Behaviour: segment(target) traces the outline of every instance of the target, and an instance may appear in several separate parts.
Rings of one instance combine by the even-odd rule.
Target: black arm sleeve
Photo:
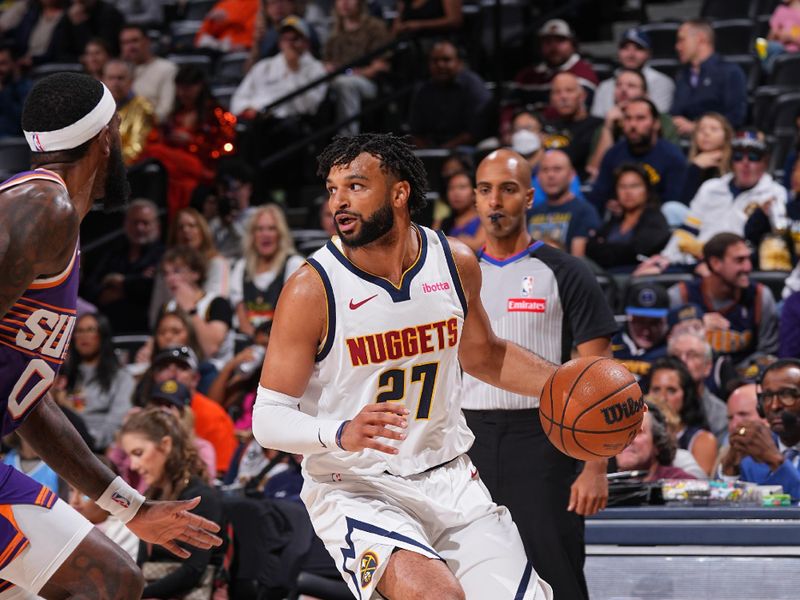
[[[587,265],[577,258],[551,247],[544,246],[536,251],[536,256],[551,268],[555,276],[564,313],[565,324],[563,330],[565,338],[562,345],[564,354],[567,360],[572,347],[600,337],[612,337],[617,330],[616,322],[601,287]]]
[[[231,327],[233,316],[233,310],[229,302],[220,296],[211,301],[207,311],[206,320],[207,322],[220,321]]]
[[[219,549],[200,550],[186,546],[192,553],[190,557],[181,561],[181,566],[170,574],[145,586],[142,598],[174,598],[182,596],[200,583],[207,566],[211,563],[212,554]],[[221,525],[223,520],[223,512],[222,503],[217,492],[205,485],[190,485],[181,495],[179,499],[183,500],[201,496],[201,502],[192,512]],[[149,560],[178,561],[178,559],[160,547],[155,547]],[[139,553],[140,559],[146,554],[141,543]]]

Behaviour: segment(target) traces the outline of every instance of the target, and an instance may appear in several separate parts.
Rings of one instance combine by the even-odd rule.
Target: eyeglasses
[[[777,398],[784,407],[793,407],[800,398],[800,390],[793,388],[784,388],[777,390],[769,390],[758,392],[758,401],[763,405],[771,404]]]
[[[762,160],[764,155],[763,153],[755,151],[746,152],[735,151],[732,155],[732,161],[737,162],[743,161],[745,157],[751,162],[758,162]]]

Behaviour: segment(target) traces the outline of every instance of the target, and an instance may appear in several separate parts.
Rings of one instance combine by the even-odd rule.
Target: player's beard
[[[365,246],[378,240],[391,231],[394,225],[394,215],[392,207],[389,201],[388,201],[380,208],[368,219],[361,219],[361,227],[359,232],[348,238],[342,234],[339,228],[338,222],[334,219],[334,223],[337,234],[344,245],[350,248],[356,248]]]
[[[121,149],[118,142],[112,146],[108,161],[105,185],[105,190],[103,198],[105,213],[121,207],[125,205],[130,195],[131,191]]]

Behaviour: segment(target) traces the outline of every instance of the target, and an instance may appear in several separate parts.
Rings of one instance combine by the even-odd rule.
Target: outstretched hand
[[[135,516],[127,524],[128,528],[143,541],[161,545],[177,556],[184,559],[190,557],[190,552],[178,546],[177,542],[185,543],[200,549],[206,549],[221,545],[222,540],[214,534],[220,530],[219,525],[189,511],[199,505],[200,496],[191,500],[181,501],[148,501],[143,504]]]

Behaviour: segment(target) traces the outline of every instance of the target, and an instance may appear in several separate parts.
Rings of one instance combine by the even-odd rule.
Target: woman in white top
[[[271,321],[278,298],[285,282],[304,262],[304,258],[296,253],[295,246],[284,215],[279,206],[271,204],[257,208],[247,224],[243,242],[243,257],[234,264],[231,278],[230,299],[238,321],[238,330],[252,337],[256,328],[262,323]]]
[[[225,298],[229,297],[230,273],[230,266],[228,261],[217,251],[209,225],[205,218],[195,208],[187,207],[178,211],[169,228],[167,239],[168,248],[183,246],[191,248],[203,255],[206,263],[206,271],[203,286],[204,291],[211,295]],[[151,302],[149,314],[151,326],[155,324],[159,311],[168,300],[169,295],[165,285],[163,276],[160,272],[156,277]]]

